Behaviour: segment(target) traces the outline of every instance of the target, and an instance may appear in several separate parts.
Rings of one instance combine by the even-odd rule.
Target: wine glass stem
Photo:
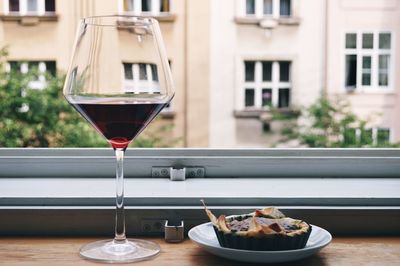
[[[115,151],[117,163],[116,170],[116,205],[115,228],[115,236],[114,240],[119,242],[126,241],[125,229],[125,225],[124,204],[124,185],[123,166],[123,162],[125,150],[120,148],[116,148]]]

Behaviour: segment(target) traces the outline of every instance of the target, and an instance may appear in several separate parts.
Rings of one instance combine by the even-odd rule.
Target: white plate
[[[312,231],[306,246],[302,249],[278,251],[254,251],[237,249],[225,248],[220,246],[213,228],[212,224],[209,222],[197,226],[191,229],[188,234],[190,239],[209,252],[218,256],[234,260],[246,262],[268,263],[279,262],[284,262],[298,260],[307,257],[316,253],[331,242],[332,238],[331,234],[324,229],[314,225],[312,225]]]

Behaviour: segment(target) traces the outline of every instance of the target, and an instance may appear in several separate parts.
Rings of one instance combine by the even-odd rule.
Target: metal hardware
[[[180,221],[180,223],[176,225],[171,224],[168,219],[165,223],[165,241],[175,243],[180,242],[184,240],[184,221]]]
[[[151,173],[152,177],[170,177],[171,182],[172,181],[184,181],[187,177],[194,178],[201,178],[205,176],[205,171],[204,167],[178,167],[162,166],[158,166],[156,167],[152,167],[152,171]]]

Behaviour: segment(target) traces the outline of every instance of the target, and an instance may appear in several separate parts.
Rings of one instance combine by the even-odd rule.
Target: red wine
[[[71,103],[77,111],[97,129],[110,143],[115,148],[126,148],[129,144],[155,117],[163,108],[168,103],[155,103],[151,102],[147,103],[139,102],[130,103],[118,102],[105,102],[95,101],[97,102],[83,103]]]

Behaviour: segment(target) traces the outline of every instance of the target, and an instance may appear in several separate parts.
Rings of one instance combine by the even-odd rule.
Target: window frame
[[[33,11],[28,11],[28,0],[19,0],[19,11],[10,11],[9,8],[9,0],[3,0],[3,11],[5,15],[15,16],[13,15],[22,16],[39,16],[54,15],[56,12],[56,10],[52,11],[46,11],[45,2],[45,0],[37,0],[37,11],[31,12]],[[54,2],[55,8],[56,6],[56,2],[55,4]]]
[[[206,204],[217,214],[229,214],[246,213],[267,205],[279,206],[288,216],[301,218],[323,227],[336,234],[380,234],[387,235],[400,234],[400,197],[395,192],[400,185],[400,149],[208,149],[128,149],[125,163],[126,187],[126,205],[127,229],[129,234],[155,235],[163,233],[143,230],[143,223],[150,221],[161,221],[173,217],[185,220],[185,230],[207,220],[199,201],[205,195]],[[6,235],[97,235],[112,234],[114,211],[114,173],[115,161],[112,149],[81,149],[0,148],[0,182],[13,183],[11,187],[26,187],[31,193],[15,193],[10,189],[0,197],[0,235]],[[185,181],[170,181],[165,178],[150,178],[150,168],[155,165],[167,165],[183,167],[194,166],[205,166],[206,178],[189,178]],[[331,182],[323,187],[331,195],[319,197],[301,195],[311,182]],[[79,186],[81,196],[64,196],[65,186]],[[176,196],[175,191],[185,191],[189,187],[195,188],[197,195]],[[258,188],[266,187],[261,197],[254,197],[255,186],[247,185],[256,182]],[[209,194],[204,188],[211,185],[226,196]],[[135,187],[144,190],[139,196],[129,195],[129,190]],[[164,196],[159,197],[153,191],[155,183],[162,188]],[[278,189],[275,182],[279,182],[293,191],[288,193]],[[373,196],[364,194],[359,191],[372,191],[367,187],[373,187]],[[71,217],[79,217],[79,223],[71,222]],[[53,182],[60,184],[49,188],[44,187]],[[286,182],[297,182],[294,187],[287,186]],[[355,193],[361,184],[369,185]],[[102,183],[103,190],[92,189]],[[347,188],[349,195],[343,195],[343,188]],[[366,223],[369,219],[380,223]],[[228,179],[230,184],[229,189],[225,189]],[[42,190],[33,188],[44,185]],[[31,196],[37,192],[42,196]],[[105,186],[110,193],[104,193]],[[307,190],[316,191],[312,187]]]
[[[271,89],[272,96],[271,100],[273,108],[279,108],[279,93],[280,89],[289,89],[289,105],[281,108],[290,108],[292,99],[291,100],[291,95],[293,95],[292,78],[293,72],[292,68],[293,64],[292,60],[284,58],[266,59],[260,58],[254,59],[254,57],[243,57],[240,63],[241,67],[239,67],[240,75],[236,75],[240,78],[238,89],[238,100],[236,103],[236,110],[241,111],[267,110],[262,105],[262,89]],[[255,62],[254,78],[254,82],[246,81],[245,78],[245,62],[250,62]],[[280,81],[280,62],[289,62],[289,81]],[[254,89],[254,107],[245,107],[245,89]],[[271,81],[263,81],[263,62],[271,62]]]
[[[341,48],[342,53],[341,76],[342,91],[346,93],[352,92],[361,93],[394,93],[394,88],[393,84],[394,80],[395,59],[395,49],[393,48],[395,44],[395,32],[390,30],[381,29],[379,30],[347,30],[343,32]],[[346,86],[346,55],[356,55],[357,68],[356,71],[356,85],[354,89]],[[381,86],[378,84],[379,74],[379,67],[378,65],[379,55],[390,55],[388,74],[388,86]],[[371,56],[371,76],[370,85],[362,85],[362,62],[363,56]],[[391,39],[391,49],[379,49],[379,33],[390,33]],[[366,33],[373,33],[373,49],[362,48],[362,35]],[[346,34],[356,34],[356,49],[346,48]]]

